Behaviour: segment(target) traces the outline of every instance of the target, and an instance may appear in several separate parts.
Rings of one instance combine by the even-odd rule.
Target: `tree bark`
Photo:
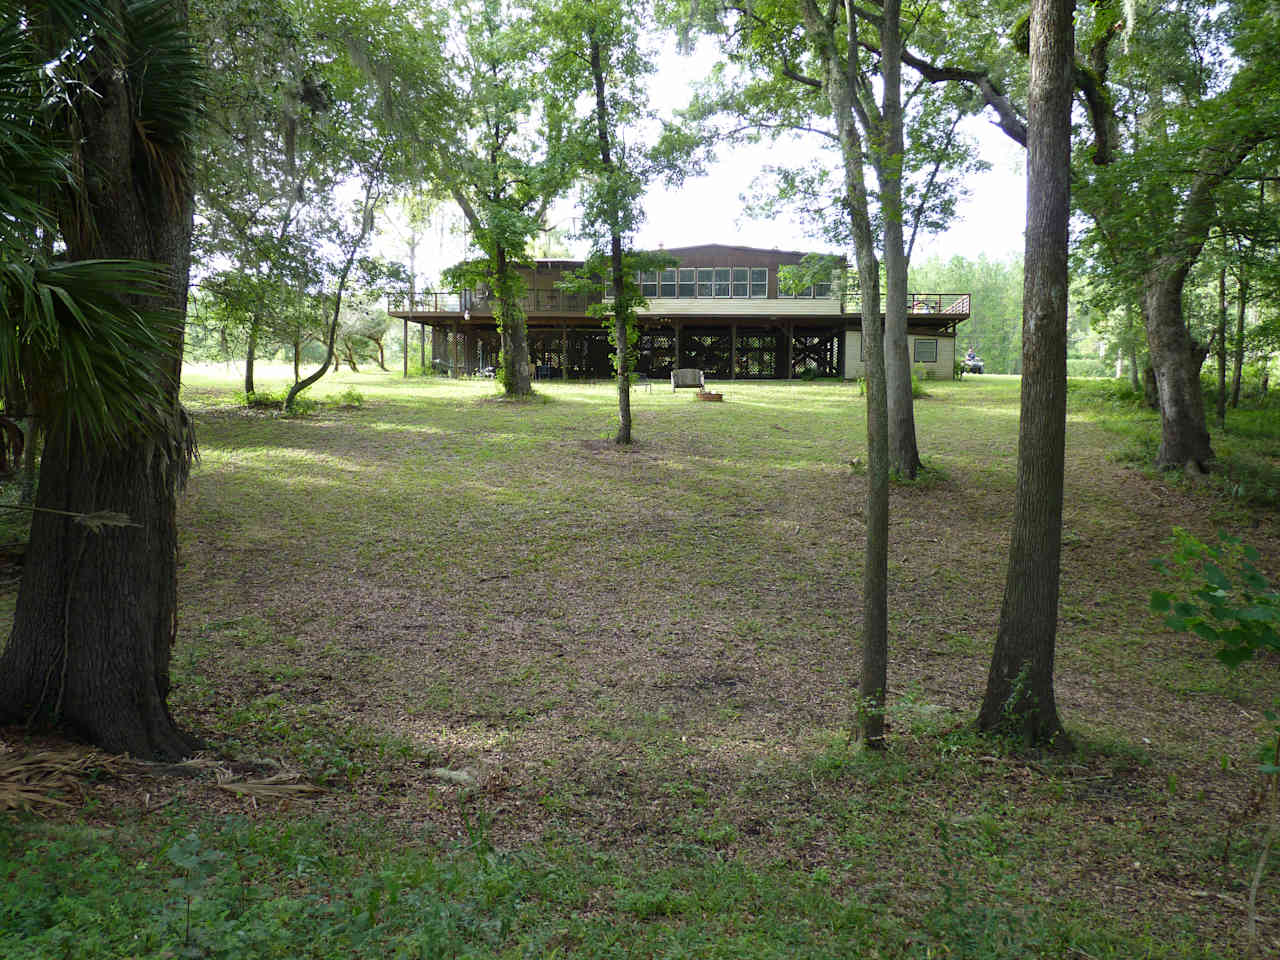
[[[254,367],[256,352],[259,322],[256,314],[251,316],[247,338],[246,359],[244,382],[244,389],[246,396],[250,396],[255,392],[254,373]]]
[[[1213,458],[1200,383],[1200,369],[1206,353],[1193,342],[1183,318],[1182,296],[1190,261],[1177,256],[1160,258],[1145,277],[1142,305],[1159,402],[1162,425],[1162,441],[1157,453],[1156,466],[1167,469],[1189,467],[1203,472]]]
[[[908,276],[904,242],[902,190],[903,136],[901,96],[901,0],[884,0],[880,32],[882,49],[883,106],[880,119],[882,142],[876,163],[884,220],[884,255],[886,290],[884,343],[890,470],[901,478],[914,479],[921,465],[914,420],[914,403],[907,323]]]
[[[526,398],[532,395],[531,371],[529,357],[526,318],[515,296],[515,282],[506,249],[499,244],[494,260],[496,293],[499,301],[499,324],[502,340],[502,358],[504,391],[508,397]]]
[[[1065,438],[1070,130],[1074,0],[1033,0],[1031,17],[1028,152],[1028,190],[1024,293],[1023,356],[1018,472],[1008,570],[997,637],[979,722],[982,730],[1009,730],[1021,734],[1029,744],[1066,744],[1056,707],[1053,679],[1059,593]]]
[[[888,638],[887,586],[889,507],[889,448],[883,329],[880,308],[879,272],[863,170],[863,145],[854,116],[856,63],[850,64],[840,55],[841,42],[856,50],[856,24],[846,21],[848,36],[839,39],[814,0],[803,0],[802,9],[807,31],[814,40],[823,66],[822,85],[831,107],[841,148],[846,203],[850,219],[862,297],[862,332],[865,342],[867,397],[866,422],[868,457],[863,595],[864,614],[861,676],[855,714],[855,741],[863,749],[880,750],[885,748]]]
[[[623,268],[623,247],[621,234],[618,228],[616,211],[614,211],[614,222],[610,224],[610,259],[614,309],[613,314],[616,360],[619,424],[614,443],[625,445],[632,443],[632,422],[630,406],[630,383],[628,361],[630,305],[626,298]],[[599,40],[593,36],[590,42],[590,59],[596,102],[597,132],[602,164],[607,178],[617,174],[611,156],[606,98]]]
[[[178,320],[165,333],[163,361],[168,372],[168,427],[109,449],[83,442],[74,424],[50,423],[37,496],[37,507],[85,513],[106,510],[126,513],[134,526],[93,531],[65,516],[36,512],[10,640],[0,660],[0,719],[10,722],[38,719],[57,722],[102,748],[152,758],[176,759],[190,754],[199,744],[176,727],[167,705],[170,653],[177,631],[176,495],[186,469],[191,434],[178,400],[193,210],[185,147],[157,160],[137,125],[137,94],[112,52],[124,5],[118,0],[108,5],[113,41],[96,43],[85,65],[90,88],[73,103],[87,173],[77,209],[64,218],[63,231],[71,259],[122,258],[152,261],[167,267],[166,293],[138,304],[170,312]],[[186,2],[174,0],[169,7],[185,24]],[[169,178],[156,174],[158,164],[169,164]]]
[[[1242,264],[1237,278],[1238,290],[1238,298],[1235,331],[1235,341],[1233,347],[1233,361],[1231,395],[1231,407],[1234,409],[1238,407],[1240,397],[1244,355],[1246,307],[1249,287],[1247,274]]]
[[[1217,328],[1215,332],[1216,342],[1217,380],[1216,411],[1219,430],[1225,430],[1226,392],[1226,372],[1227,358],[1226,337],[1227,317],[1226,268],[1224,264],[1219,268],[1218,283],[1219,304]]]

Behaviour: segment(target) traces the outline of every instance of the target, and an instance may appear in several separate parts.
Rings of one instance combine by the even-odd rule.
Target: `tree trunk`
[[[883,101],[881,116],[883,144],[876,162],[884,219],[884,255],[886,290],[884,344],[890,468],[900,478],[914,479],[921,465],[914,421],[912,370],[907,329],[907,262],[904,250],[902,188],[903,138],[901,96],[901,0],[884,0],[881,26]]]
[[[619,417],[619,424],[614,443],[624,445],[632,443],[632,422],[630,406],[630,382],[627,364],[628,359],[630,306],[625,295],[622,240],[617,221],[617,211],[613,211],[614,222],[610,224],[611,277],[614,308],[613,313]],[[596,99],[597,132],[602,164],[607,179],[615,176],[616,172],[611,156],[606,98],[599,40],[593,35],[590,42],[590,61]]]
[[[1246,306],[1248,295],[1248,279],[1242,264],[1237,280],[1238,286],[1238,299],[1235,332],[1235,341],[1233,347],[1233,363],[1230,407],[1234,409],[1238,407],[1240,397],[1244,355]]]
[[[508,397],[528,398],[532,393],[526,319],[514,293],[515,282],[505,248],[498,245],[494,259],[496,292],[499,300],[499,325],[502,337],[503,348],[502,357],[504,390]]]
[[[1205,351],[1194,344],[1183,319],[1182,295],[1189,264],[1182,258],[1160,258],[1144,278],[1143,311],[1159,399],[1162,424],[1162,441],[1157,454],[1156,466],[1167,469],[1189,466],[1202,472],[1213,458],[1205,417],[1200,375]]]
[[[332,363],[336,374],[338,364],[335,358],[335,350],[341,307],[349,275],[359,251],[374,228],[374,211],[378,197],[378,181],[380,173],[381,159],[380,155],[368,175],[361,211],[361,228],[348,251],[338,278],[333,310],[326,338],[326,356],[319,369],[301,381],[296,380],[291,386],[284,401],[284,409],[291,412],[298,394],[322,378]]]
[[[257,344],[259,321],[256,314],[251,317],[248,331],[246,353],[246,360],[244,382],[244,389],[246,396],[250,396],[255,392],[254,375],[254,367]]]
[[[1131,342],[1128,348],[1129,371],[1131,386],[1135,394],[1139,394],[1143,392],[1143,385],[1138,366],[1137,349],[1135,345]]]
[[[63,228],[70,259],[117,258],[148,260],[168,266],[166,293],[144,304],[171,312],[178,320],[163,336],[164,365],[169,372],[170,429],[134,438],[111,450],[82,442],[74,424],[49,423],[37,498],[39,507],[78,512],[115,511],[126,513],[134,526],[93,531],[69,518],[43,512],[36,513],[10,640],[0,660],[0,718],[8,722],[39,718],[61,723],[100,747],[150,758],[176,759],[190,754],[198,743],[176,727],[167,707],[170,653],[177,632],[176,495],[187,464],[189,428],[177,400],[187,291],[193,207],[189,181],[177,168],[186,164],[185,155],[155,157],[136,122],[137,93],[106,43],[97,43],[85,65],[91,87],[73,103],[88,174],[77,211],[85,220],[69,215]],[[114,47],[123,3],[109,4]],[[185,0],[174,0],[169,9],[185,23]]]
[[[1018,731],[1029,744],[1066,744],[1056,707],[1053,679],[1059,592],[1065,439],[1070,130],[1074,0],[1033,0],[1031,12],[1027,216],[1024,293],[1023,357],[1018,472],[1008,570],[997,637],[979,721],[980,729]]]
[[[884,359],[884,340],[880,309],[879,274],[863,168],[863,143],[854,119],[854,92],[850,66],[842,57],[840,49],[856,49],[856,24],[846,23],[847,37],[838,38],[814,0],[805,0],[801,7],[808,32],[815,39],[823,68],[822,86],[830,104],[841,147],[845,191],[862,295],[862,333],[865,341],[868,463],[865,519],[866,531],[863,579],[864,614],[861,675],[855,714],[855,740],[862,749],[882,750],[886,746],[884,713],[887,694],[887,589],[889,497],[888,419]]]
[[[1226,337],[1227,317],[1226,266],[1219,267],[1218,284],[1219,304],[1217,328],[1215,332],[1216,342],[1217,379],[1216,411],[1219,430],[1225,430],[1226,392],[1226,368],[1227,360]]]

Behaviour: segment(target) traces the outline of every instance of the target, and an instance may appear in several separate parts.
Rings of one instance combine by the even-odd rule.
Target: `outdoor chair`
[[[705,378],[702,370],[694,368],[681,368],[672,370],[671,379],[673,392],[680,388],[694,388],[705,391]]]

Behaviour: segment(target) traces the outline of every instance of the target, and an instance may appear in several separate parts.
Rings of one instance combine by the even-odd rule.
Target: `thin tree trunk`
[[[624,445],[632,443],[632,422],[630,406],[630,381],[627,363],[629,342],[628,331],[631,310],[625,294],[622,238],[617,225],[615,210],[610,237],[611,271],[614,309],[613,313],[616,360],[619,424],[615,437],[616,444]],[[606,178],[614,177],[616,172],[611,156],[606,98],[599,40],[594,35],[590,42],[590,61],[596,98],[597,131],[602,164]]]
[[[115,37],[122,36],[123,3],[117,0],[108,7],[110,43],[97,43],[85,66],[91,75],[90,88],[73,102],[88,174],[78,210],[88,221],[68,215],[63,230],[71,259],[118,258],[147,260],[167,266],[168,290],[141,305],[170,312],[176,321],[162,336],[163,361],[168,373],[169,426],[151,435],[138,435],[111,449],[83,442],[75,427],[61,420],[48,425],[37,500],[40,507],[76,512],[115,511],[125,513],[133,525],[92,531],[64,516],[36,512],[10,640],[0,660],[0,718],[7,722],[43,719],[62,724],[100,747],[141,757],[174,759],[189,755],[199,744],[176,727],[167,705],[170,657],[177,630],[176,499],[190,450],[190,427],[178,403],[193,207],[184,154],[156,159],[135,123],[138,95],[118,65]],[[172,0],[170,10],[185,23],[185,0]],[[170,178],[155,175],[157,164],[171,163]]]
[[[374,209],[377,199],[377,183],[381,161],[380,156],[369,175],[361,210],[361,229],[349,250],[340,273],[335,296],[334,305],[326,338],[326,356],[319,369],[303,380],[297,381],[290,387],[284,402],[284,410],[291,411],[296,398],[299,393],[323,377],[332,362],[336,371],[335,348],[342,302],[347,281],[357,255],[374,226]]]
[[[244,380],[244,389],[246,396],[251,396],[255,392],[254,375],[254,366],[256,353],[259,321],[255,313],[250,320],[247,340],[245,373]]]
[[[855,707],[855,739],[861,748],[879,750],[885,747],[884,713],[887,693],[887,572],[889,501],[889,450],[883,331],[880,308],[879,272],[863,170],[863,143],[854,118],[856,65],[843,60],[840,49],[856,49],[856,24],[846,22],[847,36],[838,39],[814,0],[805,0],[801,7],[809,35],[815,38],[823,68],[822,88],[831,106],[841,148],[845,191],[862,295],[862,328],[866,355],[868,473],[865,517],[866,535],[863,580],[864,615],[861,672],[858,701]]]
[[[1218,283],[1219,305],[1216,334],[1217,384],[1216,411],[1219,430],[1225,430],[1226,392],[1226,374],[1227,356],[1226,339],[1227,317],[1226,268],[1224,264],[1219,268]]]
[[[1238,292],[1237,312],[1235,330],[1235,341],[1233,347],[1233,362],[1230,404],[1233,409],[1238,407],[1240,397],[1244,354],[1246,309],[1249,285],[1245,269],[1242,264],[1237,278]]]
[[[1138,366],[1137,349],[1132,343],[1128,348],[1128,362],[1131,386],[1135,394],[1140,394],[1143,389],[1142,382]]]
[[[884,339],[890,468],[899,478],[914,479],[921,465],[914,421],[912,370],[907,329],[907,262],[904,250],[902,188],[903,138],[901,96],[901,0],[884,0],[881,28],[883,95],[881,126],[883,141],[876,164],[881,191],[881,201],[884,217],[884,258],[886,278],[885,328]]]
[[[1070,129],[1074,0],[1033,0],[1031,12],[1027,216],[1024,294],[1023,361],[1018,471],[1008,571],[996,643],[978,725],[985,730],[1017,730],[1029,744],[1066,743],[1056,708],[1053,680],[1059,593],[1065,433]]]

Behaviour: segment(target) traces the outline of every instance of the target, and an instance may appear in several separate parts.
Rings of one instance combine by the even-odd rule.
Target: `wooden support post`
[[[426,371],[426,331],[427,325],[423,322],[420,326],[420,361],[422,374],[425,375]]]
[[[736,380],[737,356],[737,345],[738,341],[737,332],[737,325],[735,321],[731,327],[731,355],[730,380]]]
[[[456,379],[460,376],[458,368],[459,358],[459,340],[460,334],[458,321],[455,319],[452,326],[452,365],[451,376]]]
[[[403,377],[407,379],[408,369],[408,323],[408,319],[404,317],[403,322],[402,357],[403,361]]]
[[[787,370],[786,380],[793,379],[793,348],[794,334],[793,321],[788,320],[786,324],[787,348],[786,352]]]
[[[567,380],[569,370],[568,345],[567,324],[562,327],[562,380]]]
[[[675,337],[673,363],[672,370],[680,369],[681,355],[681,325],[678,321],[674,323]]]

